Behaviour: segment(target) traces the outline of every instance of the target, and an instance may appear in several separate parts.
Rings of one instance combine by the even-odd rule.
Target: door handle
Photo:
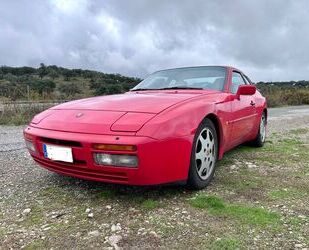
[[[255,106],[255,102],[251,100],[250,104],[251,106]]]

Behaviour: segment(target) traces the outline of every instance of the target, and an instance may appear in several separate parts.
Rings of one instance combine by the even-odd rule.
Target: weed
[[[117,190],[108,189],[106,190],[100,191],[97,196],[100,198],[107,199],[111,199],[115,197],[117,192],[115,191]]]
[[[298,129],[294,129],[289,131],[290,134],[299,135],[307,134],[309,131],[309,129],[305,128],[300,128]]]
[[[35,240],[29,243],[25,248],[27,250],[43,249],[45,245],[43,240],[39,239],[37,240]]]
[[[147,210],[151,210],[157,208],[159,204],[157,203],[159,202],[151,199],[147,199],[145,200],[141,203],[142,208],[143,208]]]
[[[239,249],[240,247],[240,242],[237,238],[231,237],[224,237],[226,238],[221,238],[217,240],[216,240],[210,245],[210,249],[213,250],[230,250]]]
[[[43,211],[41,207],[35,206],[31,208],[31,211],[27,216],[24,221],[21,222],[21,224],[28,228],[35,227],[40,224],[43,220]]]
[[[226,216],[231,217],[240,221],[247,224],[253,224],[262,226],[279,224],[280,218],[279,214],[273,212],[269,212],[262,208],[250,207],[243,205],[230,204],[226,204],[221,198],[214,196],[206,196],[202,194],[194,198],[195,199],[190,200],[190,204],[194,207],[202,209],[206,209],[212,214],[222,216]]]
[[[204,209],[205,208],[213,210],[221,210],[225,208],[225,206],[222,199],[219,198],[215,196],[211,196],[199,195],[198,196],[191,200],[191,205],[195,207]]]
[[[308,196],[308,192],[305,191],[300,189],[292,188],[284,188],[286,189],[282,189],[274,190],[271,191],[267,194],[273,199],[279,199],[297,198],[301,198],[306,197]]]

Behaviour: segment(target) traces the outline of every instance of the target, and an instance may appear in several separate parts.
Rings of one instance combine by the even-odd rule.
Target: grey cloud
[[[0,64],[20,66],[25,65],[36,66],[41,62],[75,68],[85,68],[109,72],[118,72],[122,74],[144,76],[152,71],[165,68],[194,65],[233,65],[242,69],[255,80],[288,80],[309,79],[309,55],[308,51],[309,37],[309,26],[308,5],[306,0],[267,1],[263,0],[248,1],[244,0],[229,1],[201,0],[166,1],[162,0],[109,0],[103,1],[85,0],[13,1],[5,0],[0,2]]]

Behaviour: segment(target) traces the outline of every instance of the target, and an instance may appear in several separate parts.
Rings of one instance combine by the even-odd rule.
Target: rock
[[[302,248],[302,244],[295,244],[295,248]]]
[[[117,225],[113,224],[111,227],[111,231],[114,232],[122,230],[121,229],[121,227],[119,223]]]
[[[106,206],[107,209],[111,209],[112,207],[109,205]]]
[[[100,232],[97,230],[89,232],[88,233],[89,236],[93,236],[96,237],[100,235]]]
[[[88,207],[85,211],[86,213],[90,213],[91,211],[90,207],[89,209]]]
[[[111,235],[113,236],[109,236],[107,242],[108,240],[108,243],[116,249],[118,249],[118,248],[117,244],[122,240],[122,236],[120,235]]]
[[[149,234],[150,235],[154,237],[155,238],[159,238],[159,235],[154,231],[150,231]]]
[[[90,213],[86,216],[89,218],[93,218],[94,216],[94,214],[92,213]]]
[[[236,170],[237,168],[237,166],[235,165],[231,165],[230,168],[230,170]]]
[[[29,208],[27,208],[23,210],[22,214],[26,215],[30,213],[31,211],[31,209]]]
[[[247,167],[252,169],[253,168],[258,168],[258,166],[252,163],[248,162],[247,163]]]
[[[61,217],[66,214],[64,213],[52,212],[51,218],[54,219],[56,219]]]

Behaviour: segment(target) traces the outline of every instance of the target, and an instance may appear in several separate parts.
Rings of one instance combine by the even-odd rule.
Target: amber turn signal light
[[[25,132],[22,134],[24,134],[24,138],[27,140],[31,140],[30,141],[34,140],[34,136],[32,136],[32,135]]]
[[[116,151],[132,151],[130,152],[136,151],[137,147],[134,145],[124,145],[108,144],[95,144],[94,143],[93,148],[99,150]]]

